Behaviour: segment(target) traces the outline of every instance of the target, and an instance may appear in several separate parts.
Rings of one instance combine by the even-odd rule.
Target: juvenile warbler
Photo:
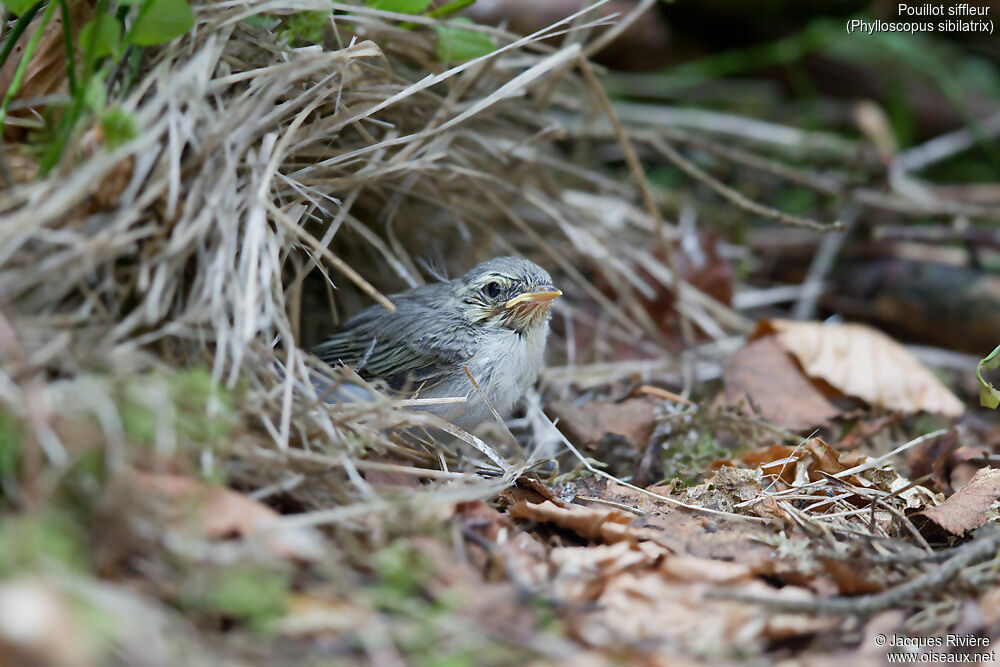
[[[365,379],[382,379],[398,394],[422,398],[465,397],[465,402],[427,406],[429,410],[465,429],[472,428],[491,417],[490,406],[505,417],[536,379],[543,365],[544,350],[549,330],[550,302],[561,295],[546,270],[527,260],[513,257],[500,257],[479,264],[462,277],[414,288],[390,297],[396,308],[394,313],[376,304],[348,320],[341,330],[312,350],[326,363],[350,365]],[[479,391],[470,383],[469,375],[476,381]]]

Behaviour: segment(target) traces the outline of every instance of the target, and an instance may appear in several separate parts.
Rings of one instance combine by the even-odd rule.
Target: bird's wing
[[[465,333],[457,316],[452,323],[449,317],[441,312],[438,302],[425,293],[426,288],[419,288],[413,292],[392,298],[398,309],[392,314],[381,306],[371,306],[346,322],[343,329],[313,349],[313,353],[326,362],[332,364],[345,364],[351,366],[365,379],[382,378],[394,389],[429,389],[461,367],[471,352],[464,343]]]

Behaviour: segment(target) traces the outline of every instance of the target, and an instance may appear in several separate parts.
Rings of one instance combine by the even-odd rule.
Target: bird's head
[[[524,259],[512,257],[500,257],[479,264],[457,281],[467,315],[474,324],[495,324],[522,333],[547,321],[551,301],[563,293],[552,285],[552,279],[546,271],[534,263]]]

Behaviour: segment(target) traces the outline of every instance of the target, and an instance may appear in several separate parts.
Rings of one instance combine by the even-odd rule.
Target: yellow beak
[[[544,303],[549,302],[562,295],[561,291],[557,289],[551,289],[551,290],[523,293],[509,300],[505,304],[505,308],[509,309],[524,303]]]

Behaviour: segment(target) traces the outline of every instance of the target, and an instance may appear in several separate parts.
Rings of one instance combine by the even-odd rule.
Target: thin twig
[[[578,60],[580,69],[605,114],[611,123],[633,177],[638,187],[647,213],[654,222],[659,235],[666,262],[672,277],[672,287],[677,302],[676,308],[679,318],[682,337],[686,349],[690,349],[694,343],[694,331],[684,306],[685,295],[681,288],[681,278],[678,272],[673,243],[669,239],[666,232],[666,226],[654,197],[646,175],[628,133],[617,117],[611,102],[586,58],[580,56]]]
[[[983,560],[996,558],[1000,543],[1000,530],[994,529],[966,544],[954,549],[948,559],[924,573],[904,583],[881,593],[848,597],[815,598],[807,600],[797,599],[787,599],[749,595],[718,589],[709,592],[709,597],[761,604],[775,611],[824,615],[855,615],[868,616],[897,606],[914,604],[915,600],[950,583],[954,577],[971,565]]]
[[[769,524],[774,522],[770,519],[733,513],[689,504],[642,488],[620,479],[611,474],[592,466],[589,460],[582,455],[579,451],[541,410],[539,405],[532,403],[531,408],[537,411],[540,419],[547,423],[551,431],[574,455],[587,470],[593,474],[604,478],[648,496],[675,506],[697,512],[760,523]]]
[[[791,226],[802,227],[823,232],[844,230],[845,226],[841,221],[827,224],[807,218],[786,213],[753,201],[708,174],[696,165],[685,158],[666,141],[658,137],[652,137],[649,142],[662,154],[690,177],[703,183],[732,204],[753,214]]]

